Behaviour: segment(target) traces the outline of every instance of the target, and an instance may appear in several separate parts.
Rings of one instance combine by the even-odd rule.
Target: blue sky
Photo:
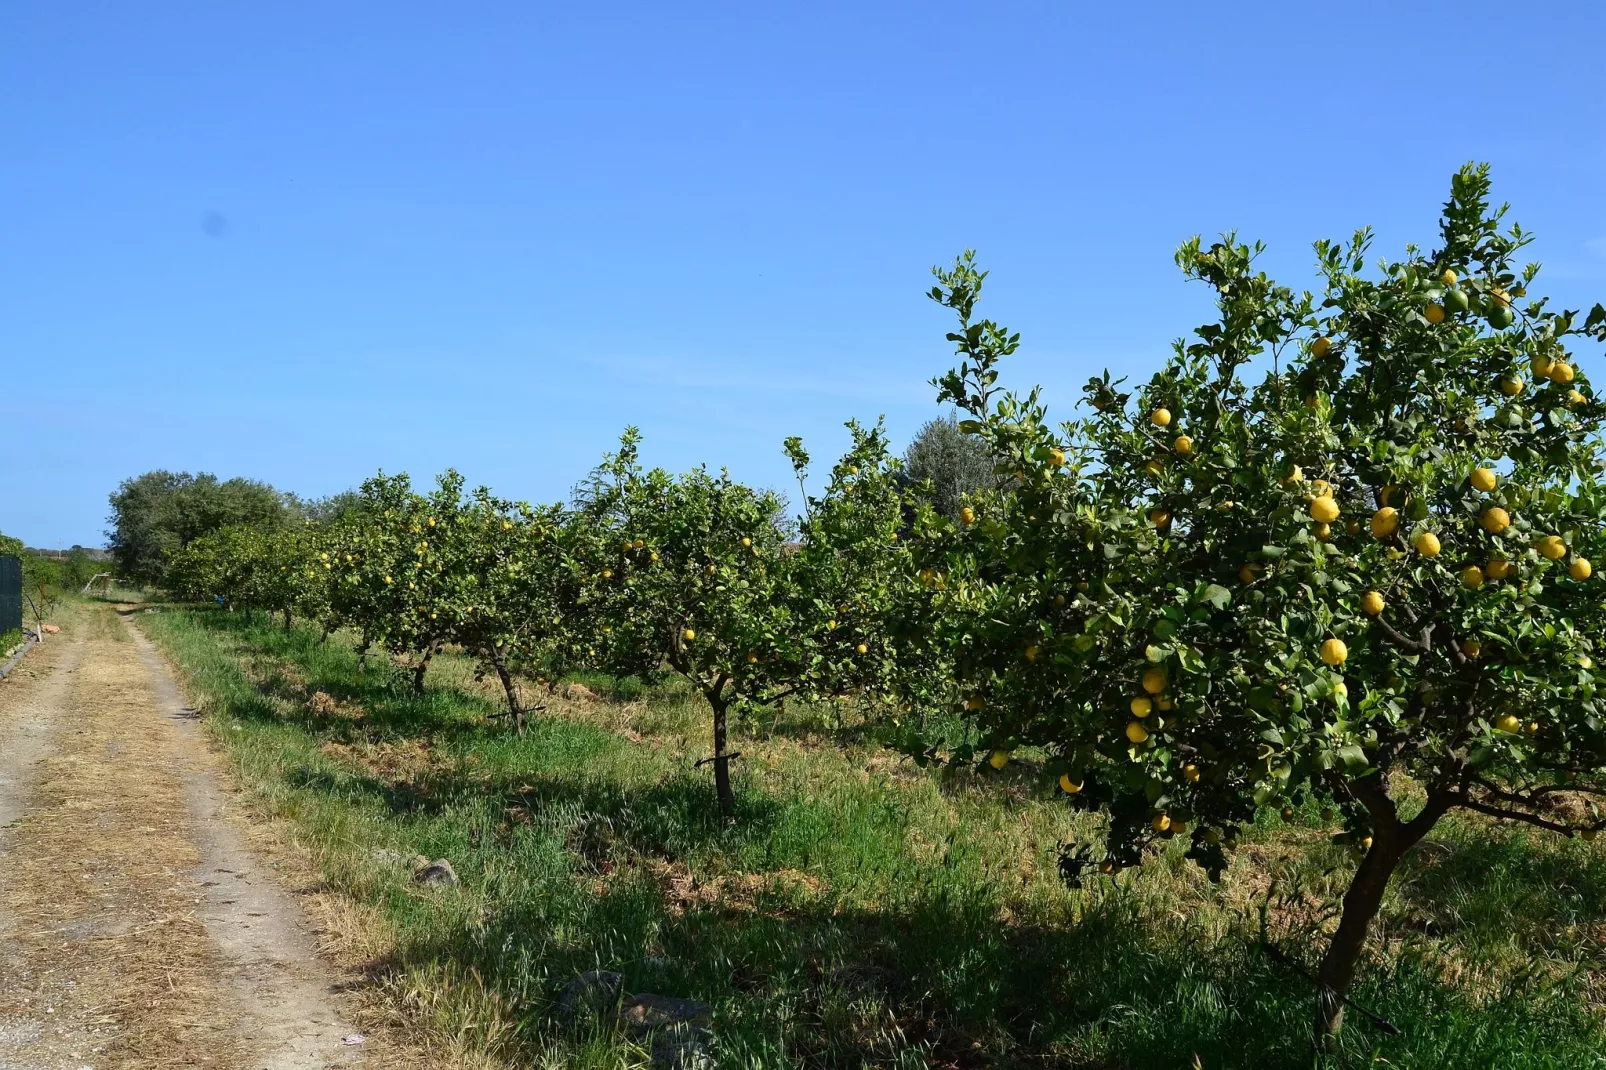
[[[1311,281],[1309,241],[1376,225],[1380,251],[1431,240],[1451,170],[1468,159],[1487,160],[1548,268],[1541,287],[1570,308],[1606,298],[1606,95],[1597,51],[1606,23],[1602,5],[1202,4],[780,4],[54,3],[14,0],[0,7],[0,414],[9,459],[0,465],[0,530],[36,544],[101,543],[107,495],[122,478],[156,467],[252,476],[309,496],[339,491],[381,468],[425,479],[449,465],[513,498],[559,499],[631,423],[643,427],[647,461],[678,468],[706,460],[752,482],[791,489],[781,439],[800,433],[822,461],[844,446],[843,419],[885,414],[899,444],[937,410],[926,380],[949,366],[943,313],[923,298],[929,267],[973,246],[993,272],[987,311],[1025,335],[1010,381],[1044,383],[1051,406],[1067,415],[1082,381],[1104,367],[1144,375],[1208,312],[1204,292],[1181,281],[1170,254],[1186,235],[1233,229],[1268,242],[1267,268],[1296,285]]]

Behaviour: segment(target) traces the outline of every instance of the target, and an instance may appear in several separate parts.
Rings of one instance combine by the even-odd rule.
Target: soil
[[[0,682],[0,1070],[203,1067],[221,1070],[296,1070],[392,1066],[377,1040],[358,1036],[339,991],[351,980],[319,957],[315,935],[296,897],[280,884],[275,863],[253,850],[239,803],[156,651],[142,634],[104,607],[87,607]]]

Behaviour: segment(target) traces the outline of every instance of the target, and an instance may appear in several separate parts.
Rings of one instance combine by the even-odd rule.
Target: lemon
[[[1238,571],[1238,577],[1243,584],[1252,584],[1256,579],[1260,570],[1260,566],[1252,564],[1245,564]]]
[[[696,636],[696,633],[694,629],[688,627],[684,629],[682,635],[684,641],[689,642],[695,640]]]
[[[1165,672],[1157,667],[1146,670],[1142,677],[1142,687],[1149,695],[1157,695],[1164,691],[1167,685],[1167,680]]]
[[[1050,450],[1050,461],[1053,466],[1058,467],[1064,466],[1066,462],[1066,455],[1062,449],[1055,448]]]
[[[966,698],[964,704],[966,710],[971,711],[977,711],[981,709],[983,705],[983,700],[978,696],[973,695]]]
[[[1329,523],[1318,523],[1314,525],[1313,532],[1317,540],[1325,543],[1331,540],[1332,532]]]
[[[753,653],[748,653],[745,660],[747,664],[756,664],[758,660],[757,655]]]
[[[1461,651],[1466,658],[1474,660],[1478,658],[1481,654],[1481,642],[1477,640],[1467,640],[1461,644]]]
[[[1152,711],[1152,702],[1150,698],[1142,696],[1132,698],[1129,704],[1130,712],[1139,719],[1149,716]]]
[[[1552,561],[1560,560],[1566,553],[1566,544],[1559,536],[1550,535],[1542,537],[1536,541],[1535,547],[1542,556]]]
[[[1130,743],[1135,745],[1144,743],[1149,738],[1149,734],[1142,724],[1136,721],[1128,723],[1125,733]]]
[[[1008,764],[1011,756],[1009,751],[1001,749],[994,749],[988,759],[990,766],[996,770],[1000,770]]]
[[[1425,531],[1418,534],[1412,544],[1419,554],[1425,557],[1436,557],[1440,553],[1441,547],[1439,538],[1432,532]]]
[[[1499,381],[1498,386],[1501,393],[1508,397],[1514,397],[1523,391],[1524,382],[1520,377],[1512,376],[1504,376]]]
[[[1170,411],[1163,407],[1154,409],[1149,418],[1153,424],[1160,427],[1166,427],[1170,425],[1172,421],[1172,415]]]
[[[1548,377],[1552,382],[1563,385],[1571,383],[1576,376],[1572,366],[1564,362],[1554,362],[1548,373]]]
[[[1488,321],[1495,330],[1502,330],[1508,327],[1514,322],[1515,316],[1508,304],[1494,303],[1488,313]]]
[[[1193,440],[1188,435],[1179,435],[1174,441],[1173,446],[1175,450],[1179,455],[1188,456],[1192,454],[1193,450]]]
[[[974,510],[970,506],[965,506],[960,511],[959,517],[962,524],[969,525],[973,523],[975,518]]]
[[[1470,307],[1470,301],[1466,292],[1459,289],[1453,289],[1446,292],[1444,296],[1444,303],[1447,309],[1457,312],[1467,312]]]
[[[1072,779],[1069,773],[1065,773],[1060,776],[1058,782],[1061,789],[1068,794],[1075,794],[1081,791],[1083,787],[1083,782]]]
[[[1570,405],[1577,405],[1585,403],[1587,400],[1586,396],[1576,389],[1570,389],[1567,396],[1568,401]]]
[[[1163,712],[1170,712],[1174,707],[1174,702],[1168,697],[1162,695],[1155,698],[1154,702],[1155,708]]]
[[[1291,484],[1303,481],[1303,473],[1301,467],[1296,464],[1291,469],[1289,473],[1285,478],[1285,482]]]
[[[1487,467],[1479,467],[1474,469],[1468,480],[1477,491],[1486,492],[1493,490],[1497,483],[1497,475],[1494,470]]]
[[[1586,558],[1576,557],[1569,567],[1569,574],[1575,581],[1585,581],[1592,575],[1592,566]]]
[[[1463,586],[1469,589],[1476,590],[1483,586],[1485,578],[1482,568],[1472,564],[1463,569],[1460,574],[1460,580]]]
[[[865,643],[856,644],[855,651],[858,655],[864,655],[868,653],[868,648]]]
[[[1492,506],[1485,509],[1480,516],[1480,524],[1488,532],[1498,535],[1507,529],[1510,525],[1510,517],[1506,510],[1498,506]]]
[[[1312,357],[1319,360],[1325,357],[1332,350],[1332,343],[1330,339],[1326,337],[1319,337],[1312,342],[1311,353]]]
[[[1491,558],[1485,566],[1485,573],[1489,579],[1498,581],[1506,579],[1512,572],[1513,566],[1509,560],[1498,558]]]
[[[1156,508],[1151,510],[1148,515],[1148,519],[1157,529],[1166,526],[1170,519],[1169,513],[1163,509]]]
[[[1324,663],[1331,667],[1337,667],[1343,664],[1347,659],[1348,653],[1346,644],[1342,640],[1335,638],[1329,638],[1322,643],[1319,650],[1319,656]]]
[[[1297,815],[1296,811],[1290,806],[1285,806],[1281,811],[1280,816],[1284,822],[1292,822]]]
[[[1541,353],[1533,356],[1530,361],[1530,371],[1536,380],[1547,377],[1553,365],[1553,361],[1548,355]]]
[[[1152,478],[1158,478],[1164,475],[1164,463],[1158,459],[1152,459],[1145,464],[1145,470]]]
[[[1038,655],[1038,646],[1032,645],[1025,648],[1024,653],[1024,657],[1030,662],[1035,662]]]
[[[1184,779],[1190,783],[1197,782],[1200,778],[1200,771],[1197,765],[1193,763],[1187,763],[1182,768],[1182,774]]]
[[[1397,510],[1390,506],[1384,506],[1376,511],[1371,518],[1371,532],[1373,536],[1380,539],[1389,537],[1395,533],[1398,527],[1399,517]]]
[[[752,544],[751,538],[743,536],[740,541],[743,548],[749,548]]]
[[[603,580],[611,579],[613,575],[612,570],[608,569],[603,569],[600,575]]]
[[[1308,510],[1311,518],[1320,523],[1330,523],[1338,518],[1340,514],[1340,508],[1333,498],[1326,496],[1320,496],[1315,498],[1310,502]]]
[[[1444,321],[1446,313],[1443,305],[1436,303],[1430,303],[1425,309],[1423,313],[1424,318],[1431,324],[1439,324]]]
[[[1379,615],[1385,609],[1385,600],[1379,592],[1372,590],[1365,593],[1361,600],[1361,609],[1367,614],[1373,616]]]
[[[1515,734],[1520,731],[1521,723],[1517,717],[1509,713],[1500,716],[1496,719],[1495,724],[1496,729],[1502,732]]]
[[[1169,816],[1165,814],[1158,814],[1151,821],[1152,826],[1157,832],[1164,833],[1170,830],[1172,826],[1172,822]]]
[[[1448,287],[1457,285],[1458,279],[1457,273],[1452,269],[1446,269],[1441,275],[1440,280],[1444,286]]]

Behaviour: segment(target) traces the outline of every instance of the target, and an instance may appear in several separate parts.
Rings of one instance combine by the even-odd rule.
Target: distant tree
[[[980,437],[960,430],[957,415],[951,414],[926,422],[905,452],[904,468],[911,480],[931,482],[933,489],[933,502],[937,512],[957,522],[965,496],[1000,487],[1003,482],[995,470],[996,462],[987,445]]]
[[[157,470],[124,481],[110,497],[108,545],[119,572],[130,581],[163,587],[168,566],[175,554],[201,536],[235,525],[263,528],[282,526],[290,515],[285,496],[266,483],[241,478],[219,481],[214,475],[203,473],[195,475]]]

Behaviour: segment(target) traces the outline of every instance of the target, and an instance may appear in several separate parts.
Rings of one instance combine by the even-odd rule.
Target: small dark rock
[[[428,885],[456,885],[460,883],[459,879],[454,869],[449,861],[443,858],[429,862],[415,871],[413,878],[415,882]]]
[[[583,1014],[593,1014],[610,1010],[618,1005],[623,996],[624,977],[618,972],[593,970],[578,975],[567,984],[558,998],[556,1010],[560,1017],[571,1019]]]

